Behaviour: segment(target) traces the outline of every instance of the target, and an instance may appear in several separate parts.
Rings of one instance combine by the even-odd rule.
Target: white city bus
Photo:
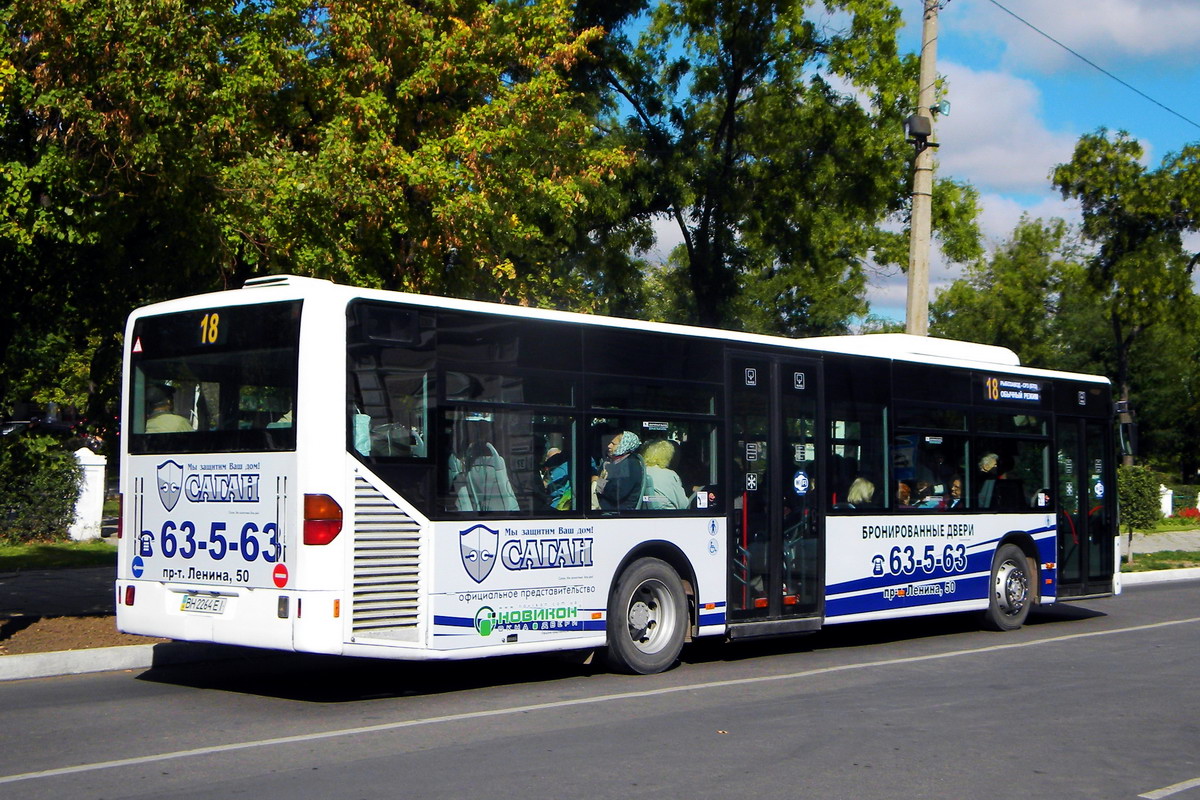
[[[1111,388],[1104,378],[1024,368],[1007,349],[904,335],[788,339],[346,287],[311,279],[281,276],[250,280],[243,289],[174,300],[135,311],[126,331],[121,459],[122,523],[117,589],[119,629],[136,634],[318,653],[420,660],[604,648],[615,668],[651,674],[674,664],[685,641],[698,636],[747,637],[806,631],[837,623],[976,610],[993,629],[1019,628],[1033,605],[1118,592]]]

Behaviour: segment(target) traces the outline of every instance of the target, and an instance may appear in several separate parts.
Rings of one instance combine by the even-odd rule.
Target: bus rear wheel
[[[607,661],[614,670],[638,674],[651,674],[664,671],[675,663],[682,648],[688,623],[687,601],[683,584],[675,570],[666,563],[656,558],[643,558],[634,562],[621,574],[611,598],[607,626]]]
[[[1031,584],[1027,559],[1023,551],[1015,545],[1009,544],[999,548],[993,561],[989,586],[989,606],[985,614],[985,623],[991,630],[1004,631],[1016,630],[1023,625],[1028,615],[1032,599]]]

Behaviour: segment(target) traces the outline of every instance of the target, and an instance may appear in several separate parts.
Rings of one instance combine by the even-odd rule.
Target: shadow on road
[[[1002,640],[1005,634],[982,630],[981,614],[972,612],[828,626],[812,634],[729,643],[701,641],[694,644],[682,654],[685,663],[729,662],[801,652],[832,651],[959,635],[974,634],[984,638],[991,644]],[[1032,611],[1025,625],[1034,628],[1052,624],[1083,620],[1106,616],[1101,612],[1075,605],[1056,604]]]
[[[139,675],[138,680],[313,703],[346,703],[391,698],[424,696],[529,683],[547,683],[606,675],[606,668],[600,656],[585,664],[576,654],[499,657],[468,661],[416,662],[291,653],[230,647],[222,660],[158,665]],[[975,635],[990,643],[1003,642],[1005,635],[980,631],[980,614],[969,613],[833,626],[811,634],[727,643],[720,640],[701,640],[685,646],[680,664],[735,663],[760,658],[810,652],[845,650],[957,635]],[[1035,629],[1061,624],[1068,633],[1069,623],[1106,616],[1085,606],[1057,604],[1032,613],[1027,625]]]
[[[242,693],[313,703],[343,703],[378,699],[432,695],[499,686],[577,678],[603,671],[595,667],[578,663],[579,659],[544,655],[500,657],[488,659],[446,662],[419,662],[290,653],[242,648],[229,648],[233,656],[219,661],[155,666],[137,677],[141,680],[219,691]]]

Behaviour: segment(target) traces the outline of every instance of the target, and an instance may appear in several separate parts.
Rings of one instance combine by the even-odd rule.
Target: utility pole
[[[909,129],[917,149],[914,170],[910,234],[910,253],[907,286],[906,333],[924,336],[928,335],[929,287],[929,269],[931,234],[931,207],[933,180],[933,145],[927,140],[932,132],[932,121],[936,82],[937,19],[941,0],[923,0],[924,7],[920,64],[920,81],[917,113],[909,118]]]

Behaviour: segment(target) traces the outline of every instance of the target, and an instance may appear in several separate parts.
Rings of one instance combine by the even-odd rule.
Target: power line
[[[1073,55],[1082,61],[1128,89],[1173,115],[1193,126],[1200,129],[1200,124],[1178,112],[1140,90],[1047,33],[1004,6],[997,0],[988,0],[994,5],[1037,33]]]

